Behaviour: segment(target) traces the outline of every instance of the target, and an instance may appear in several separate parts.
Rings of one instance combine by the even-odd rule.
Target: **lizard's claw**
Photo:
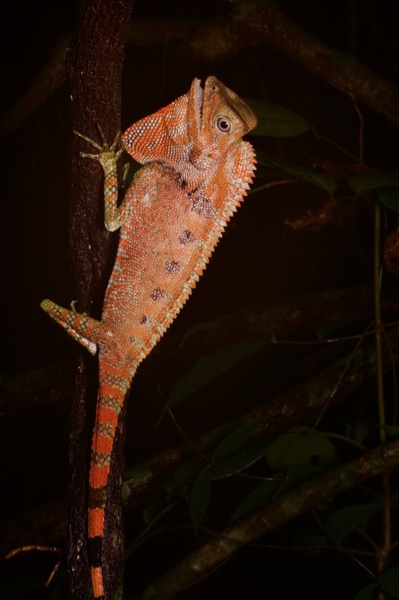
[[[77,300],[72,300],[70,303],[71,312],[78,316],[80,315],[85,317],[89,317],[88,313],[86,312],[78,313],[76,309],[76,306]]]
[[[121,140],[120,139],[120,134],[121,134],[120,130],[118,130],[115,136],[114,140],[109,148],[110,151],[115,152],[115,149],[119,142],[120,142],[122,147],[120,150],[123,150],[123,145]],[[99,126],[98,125],[100,132],[101,130]],[[103,135],[102,132],[101,133],[101,135]],[[119,152],[118,150],[117,153]]]

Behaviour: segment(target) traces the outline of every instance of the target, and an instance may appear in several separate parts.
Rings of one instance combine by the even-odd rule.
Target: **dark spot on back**
[[[142,315],[142,316],[139,322],[140,325],[144,325],[147,321],[148,320],[146,315]]]
[[[150,297],[153,301],[156,301],[163,298],[165,294],[164,292],[165,291],[160,288],[156,288],[151,292]]]
[[[190,230],[184,230],[179,237],[179,243],[182,245],[184,245],[195,240],[195,238],[193,234]]]
[[[177,185],[179,185],[184,191],[187,187],[188,183],[182,176],[181,173],[177,172],[176,171],[174,179]]]
[[[165,264],[165,273],[169,274],[173,274],[179,271],[180,267],[180,263],[178,261],[174,260],[170,261],[167,261]]]
[[[216,215],[216,211],[210,199],[206,198],[202,196],[198,196],[192,200],[192,211],[200,216],[208,219],[212,218]]]

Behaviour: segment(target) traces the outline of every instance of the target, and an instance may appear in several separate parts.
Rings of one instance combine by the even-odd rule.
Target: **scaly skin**
[[[251,145],[241,137],[256,126],[257,121],[251,109],[234,93],[213,77],[208,77],[202,90],[199,79],[194,79],[189,92],[159,111],[133,124],[122,136],[124,146],[134,159],[144,165],[138,172],[119,207],[117,203],[117,183],[116,164],[121,151],[115,152],[115,143],[109,148],[100,146],[85,138],[101,152],[96,155],[87,155],[99,161],[104,171],[105,225],[111,231],[121,228],[117,255],[105,296],[101,321],[60,307],[47,299],[42,302],[42,308],[93,354],[99,349],[99,390],[90,469],[88,523],[89,550],[93,596],[95,600],[109,599],[109,593],[105,588],[102,559],[106,497],[113,443],[121,409],[138,365],[149,353],[180,311],[202,273],[230,218],[242,201],[252,180],[255,164],[255,156]]]

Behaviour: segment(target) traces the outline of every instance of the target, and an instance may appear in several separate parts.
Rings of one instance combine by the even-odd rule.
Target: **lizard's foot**
[[[90,154],[81,152],[80,155],[84,157],[92,158],[100,161],[104,154],[111,154],[117,160],[122,153],[124,149],[122,142],[120,149],[117,151],[114,150],[120,141],[120,131],[117,132],[113,142],[109,146],[99,124],[96,125],[99,131],[102,143],[101,145],[96,142],[90,138],[84,135],[79,132],[74,130],[74,134],[83,139],[99,151],[99,154]]]

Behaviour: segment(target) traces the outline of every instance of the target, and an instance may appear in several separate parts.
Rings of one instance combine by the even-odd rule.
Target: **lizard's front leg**
[[[119,140],[119,132],[110,147],[105,141],[101,129],[99,128],[103,143],[102,147],[89,138],[75,131],[75,133],[99,150],[99,154],[90,154],[80,153],[84,157],[93,158],[101,164],[104,172],[104,188],[105,226],[111,231],[118,229],[125,219],[125,205],[124,201],[119,208],[117,205],[118,195],[117,162],[124,148],[114,151]],[[86,314],[81,314],[76,312],[73,305],[71,310],[66,309],[47,299],[42,301],[41,308],[62,327],[78,342],[94,355],[97,350],[97,345],[102,342],[108,344],[112,335],[104,330],[102,323],[90,317]]]
[[[105,226],[110,231],[114,231],[120,228],[126,217],[126,204],[123,199],[119,207],[118,204],[118,187],[117,162],[124,149],[123,146],[116,152],[115,149],[119,141],[120,136],[119,131],[110,147],[109,147],[99,126],[99,130],[102,140],[102,145],[97,144],[96,142],[76,131],[74,133],[89,143],[100,152],[97,154],[80,153],[82,157],[91,158],[99,162],[104,172],[104,206]]]

